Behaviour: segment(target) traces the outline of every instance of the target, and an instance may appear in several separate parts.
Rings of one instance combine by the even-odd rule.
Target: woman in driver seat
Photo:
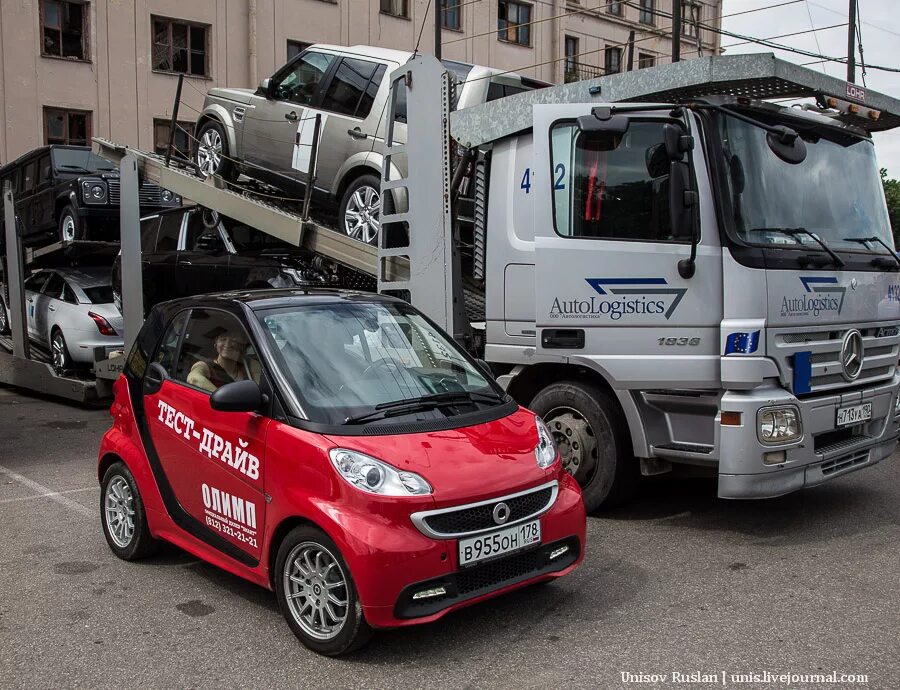
[[[188,383],[208,391],[213,392],[223,385],[236,381],[249,380],[259,381],[260,367],[255,358],[247,358],[246,353],[248,344],[243,335],[222,328],[214,338],[215,358],[197,361],[193,364],[187,377]]]

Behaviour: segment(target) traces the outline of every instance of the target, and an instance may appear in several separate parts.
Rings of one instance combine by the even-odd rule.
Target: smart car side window
[[[189,315],[189,311],[183,311],[176,316],[171,322],[165,333],[153,360],[163,366],[170,376],[174,376],[174,366],[179,342]]]
[[[242,324],[232,315],[214,310],[194,309],[191,314],[182,342],[174,378],[189,385],[211,393],[223,385],[235,381],[251,379],[259,383],[261,375],[260,361]]]

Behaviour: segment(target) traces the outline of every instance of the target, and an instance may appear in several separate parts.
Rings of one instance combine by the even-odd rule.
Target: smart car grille
[[[527,493],[510,498],[498,498],[488,503],[446,512],[437,513],[424,516],[422,520],[427,530],[440,536],[463,535],[499,527],[493,517],[494,507],[501,502],[505,503],[509,509],[509,517],[503,524],[510,524],[542,513],[550,507],[556,494],[556,484],[542,487]]]
[[[457,577],[457,589],[460,596],[482,589],[494,588],[506,582],[513,580],[537,570],[539,565],[539,555],[536,550],[508,557],[467,571],[460,572]]]
[[[161,188],[152,184],[142,184],[139,189],[139,203],[142,205],[159,205],[161,202]],[[120,204],[120,180],[109,180],[108,183],[110,204]]]

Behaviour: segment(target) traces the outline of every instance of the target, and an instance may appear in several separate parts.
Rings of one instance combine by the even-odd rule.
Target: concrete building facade
[[[187,127],[195,120],[207,89],[216,86],[251,86],[270,74],[308,43],[365,44],[412,50],[418,41],[421,53],[434,51],[434,9],[424,0],[0,0],[0,165],[43,143],[83,143],[98,135],[145,149],[157,148],[167,139],[178,73],[187,73],[179,118]],[[627,69],[629,34],[634,31],[633,69],[670,61],[673,0],[437,0],[442,10],[442,54],[446,58],[512,70],[552,83]],[[719,51],[719,34],[703,27],[720,27],[721,0],[683,0],[682,55],[685,59]]]

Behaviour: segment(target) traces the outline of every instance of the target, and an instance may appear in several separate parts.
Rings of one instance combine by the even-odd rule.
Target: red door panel
[[[150,435],[164,471],[182,508],[195,519],[240,549],[259,559],[265,516],[265,503],[263,489],[263,470],[266,433],[270,419],[254,413],[219,412],[210,407],[208,394],[167,379],[158,392],[144,397]]]

